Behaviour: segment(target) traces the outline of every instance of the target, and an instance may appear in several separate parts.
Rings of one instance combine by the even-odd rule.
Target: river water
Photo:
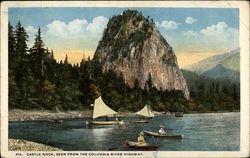
[[[69,119],[60,124],[44,121],[9,122],[9,138],[14,139],[23,139],[50,145],[56,147],[60,148],[66,151],[98,151],[117,150],[124,151],[133,150],[126,147],[125,140],[136,141],[139,132],[145,130],[157,132],[160,125],[164,125],[168,134],[185,135],[182,140],[159,139],[151,137],[145,137],[146,142],[152,144],[159,144],[160,148],[157,150],[164,151],[240,151],[240,113],[219,113],[197,114],[188,114],[183,117],[175,117],[172,115],[167,115],[157,116],[151,120],[150,120],[148,124],[129,124],[128,121],[137,119],[136,117],[124,118],[125,125],[98,126],[88,127],[85,125],[85,121],[91,118],[81,119]]]

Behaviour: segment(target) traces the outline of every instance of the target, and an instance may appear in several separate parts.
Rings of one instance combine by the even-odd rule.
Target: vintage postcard
[[[170,1],[81,1],[49,1],[19,2],[1,2],[1,157],[99,157],[160,157],[249,157],[249,3],[245,1]]]

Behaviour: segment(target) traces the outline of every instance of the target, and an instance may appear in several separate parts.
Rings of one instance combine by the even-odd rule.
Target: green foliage
[[[16,44],[16,40],[14,32],[13,27],[9,22],[8,24],[8,44],[9,42],[8,47],[9,53],[12,57],[14,55]]]
[[[144,89],[140,88],[138,80],[135,80],[134,87],[132,88],[128,86],[125,82],[122,73],[118,74],[115,72],[110,70],[103,74],[100,70],[98,76],[96,79],[99,86],[101,91],[102,97],[105,103],[112,108],[117,111],[132,111],[136,112],[145,106],[145,104],[149,104],[154,110],[161,111],[187,111],[187,101],[184,97],[182,91],[164,91],[158,90],[153,86],[152,82],[151,75],[150,75],[148,80],[145,85]]]
[[[27,48],[28,48],[27,46],[28,36],[24,28],[21,24],[20,21],[19,21],[16,27],[15,36],[15,42],[16,40],[15,47],[15,53],[20,54],[18,55],[22,55],[26,54]]]
[[[116,111],[137,111],[144,107],[145,104],[149,104],[155,110],[159,111],[182,112],[186,112],[195,110],[201,112],[227,110],[239,110],[240,106],[240,89],[238,84],[227,81],[212,80],[187,71],[182,71],[187,82],[191,97],[190,101],[186,100],[181,91],[163,91],[155,88],[152,83],[152,79],[151,74],[143,89],[140,86],[138,80],[136,80],[132,89],[126,84],[122,74],[118,74],[114,71],[102,72],[102,64],[95,60],[91,61],[90,59],[86,60],[83,59],[79,65],[71,65],[68,61],[67,55],[64,61],[57,63],[54,57],[53,51],[44,48],[45,45],[42,40],[40,27],[38,30],[34,44],[30,50],[27,50],[27,43],[28,37],[26,32],[19,21],[15,31],[10,23],[9,26],[9,108],[32,109],[49,109],[72,110],[89,108],[96,98],[101,95],[105,103]],[[149,35],[145,34],[136,34],[131,34],[127,40],[116,41],[116,47],[125,46],[124,42],[140,42]],[[131,19],[131,16],[138,18],[134,23],[135,26],[138,20],[142,20],[151,24],[150,20],[145,19],[140,13],[134,11],[126,10],[125,19]],[[123,30],[114,30],[120,23],[120,15],[112,18],[113,20],[109,23],[116,33]],[[141,29],[146,33],[151,26],[145,25],[150,27]],[[114,38],[113,34],[109,36],[105,36],[105,38]],[[113,52],[119,50],[114,48]],[[105,42],[101,44],[110,44]]]
[[[120,52],[123,58],[127,57],[128,53],[127,53],[130,48],[131,43],[132,44],[141,46],[137,50],[138,52],[142,51],[142,47],[145,40],[149,38],[151,36],[151,32],[153,28],[154,23],[147,18],[143,17],[141,12],[139,13],[138,11],[132,10],[125,10],[122,15],[114,16],[110,19],[105,30],[103,34],[102,40],[99,42],[99,46],[102,47],[109,47],[112,49],[108,51],[112,54],[109,60],[112,61],[111,62],[117,59]],[[132,30],[136,30],[137,31],[132,31]]]
[[[54,58],[53,49],[51,52],[47,49],[44,48],[45,45],[42,40],[40,27],[38,31],[33,45],[28,51],[26,43],[28,39],[27,33],[19,21],[16,29],[14,32],[12,25],[9,23],[9,95],[9,108],[32,109],[51,109],[70,110],[81,109],[90,105],[99,94],[93,79],[91,79],[91,63],[89,59],[88,61],[82,60],[81,65],[70,65],[66,57],[64,62],[57,63]]]
[[[215,111],[219,111],[228,110],[226,111],[240,110],[240,84],[232,82],[228,80],[222,80],[210,79],[202,76],[198,76],[198,75],[189,71],[183,70],[182,71],[185,79],[186,79],[192,101],[193,101],[191,109],[194,110],[194,109],[200,112]]]

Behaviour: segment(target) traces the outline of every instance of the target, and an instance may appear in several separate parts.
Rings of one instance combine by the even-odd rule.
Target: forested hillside
[[[192,111],[198,111],[202,112],[211,111],[221,111],[226,110],[230,111],[235,110],[239,110],[240,108],[240,84],[229,80],[211,79],[204,76],[200,76],[193,72],[185,70],[181,70],[187,82],[189,88],[191,99],[189,104],[188,109]]]
[[[48,109],[53,110],[57,108],[61,110],[73,110],[78,109],[91,108],[90,104],[94,103],[95,98],[101,95],[108,106],[119,111],[136,111],[143,107],[146,103],[151,105],[155,110],[164,111],[162,110],[173,111],[187,111],[184,105],[187,105],[187,101],[184,97],[182,91],[177,91],[171,92],[158,90],[153,86],[151,77],[149,77],[144,90],[139,87],[138,80],[132,88],[125,84],[124,79],[122,74],[118,75],[111,70],[105,73],[102,72],[100,64],[89,59],[85,60],[83,59],[80,64],[73,65],[68,62],[67,55],[64,61],[57,62],[54,57],[53,50],[46,49],[41,36],[41,31],[39,27],[33,47],[28,49],[27,44],[28,36],[20,21],[15,28],[9,23],[9,108],[32,109]]]
[[[68,109],[72,110],[77,109],[81,109],[88,106],[98,95],[94,81],[91,77],[90,67],[91,63],[90,59],[86,60],[82,60],[80,64],[74,65],[70,64],[66,56],[64,61],[57,62],[54,57],[53,50],[46,49],[41,36],[41,30],[39,28],[32,48],[28,49],[27,45],[28,35],[19,21],[15,28],[9,23],[9,39],[9,108],[34,109],[55,109],[56,107],[59,109]]]
[[[137,111],[146,104],[150,104],[154,110],[161,111],[198,111],[203,112],[210,111],[227,110],[232,111],[240,108],[240,95],[239,84],[232,83],[227,81],[222,81],[205,78],[184,70],[182,72],[185,79],[186,79],[190,94],[190,100],[186,99],[181,91],[169,91],[157,90],[152,84],[151,75],[145,84],[145,88],[141,90],[138,79],[132,88],[125,84],[123,74],[118,74],[111,70],[103,74],[100,63],[88,59],[84,59],[78,64],[70,64],[66,56],[64,61],[56,61],[54,57],[53,51],[46,48],[41,36],[41,31],[39,27],[33,46],[29,49],[26,43],[29,38],[23,26],[19,23],[14,27],[9,23],[9,76],[9,108],[30,109],[45,109],[54,110],[57,108],[61,110],[82,110],[86,108],[91,108],[90,104],[94,103],[95,98],[101,95],[106,104],[115,110],[120,111]]]

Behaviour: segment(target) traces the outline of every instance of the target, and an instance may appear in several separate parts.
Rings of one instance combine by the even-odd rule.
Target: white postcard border
[[[143,153],[143,155],[138,157],[249,157],[249,66],[250,68],[249,61],[249,3],[246,1],[122,1],[110,1],[106,2],[102,1],[60,1],[56,2],[48,1],[16,1],[14,2],[2,2],[1,5],[1,72],[1,152],[3,157],[16,157],[16,151],[8,151],[8,52],[8,7],[167,7],[190,8],[240,8],[240,44],[241,52],[240,50],[241,72],[241,126],[240,151],[170,151],[143,152],[139,151],[137,153]],[[110,151],[82,151],[82,153],[90,152],[91,153],[111,153]],[[112,153],[135,153],[130,151],[112,151]],[[79,152],[69,152],[66,151],[62,152],[52,152],[54,153],[81,153]],[[33,153],[52,153],[50,152],[32,152]],[[24,155],[29,152],[18,152]],[[91,157],[101,157],[103,156],[92,156]],[[122,157],[131,157],[122,155]],[[46,157],[45,155],[40,157]],[[112,155],[107,157],[113,157]]]

